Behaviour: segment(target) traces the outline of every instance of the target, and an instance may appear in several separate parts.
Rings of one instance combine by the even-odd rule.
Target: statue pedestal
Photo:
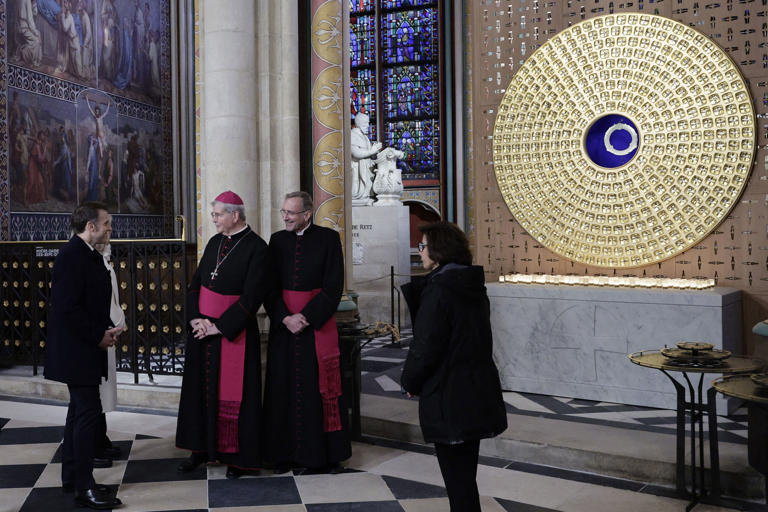
[[[353,281],[349,287],[359,294],[358,305],[361,323],[370,323],[378,321],[390,322],[391,317],[390,284],[390,267],[394,265],[395,275],[395,284],[398,288],[402,284],[409,281],[411,277],[398,277],[398,275],[410,275],[409,241],[409,208],[401,203],[393,206],[363,207],[352,206],[352,247]],[[410,323],[404,301],[401,300],[401,324],[405,325]],[[397,308],[397,296],[395,296],[395,308]]]

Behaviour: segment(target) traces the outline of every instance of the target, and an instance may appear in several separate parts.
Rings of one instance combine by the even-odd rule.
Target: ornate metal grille
[[[156,374],[182,374],[184,362],[184,302],[186,291],[186,269],[185,246],[183,241],[154,241],[128,242],[112,241],[112,258],[120,291],[121,305],[126,314],[127,332],[122,335],[117,346],[117,370],[133,372],[137,382],[139,373]],[[44,350],[46,337],[47,307],[53,264],[60,243],[32,243],[25,244],[0,244],[0,356],[0,362],[32,365],[34,374],[44,362]]]

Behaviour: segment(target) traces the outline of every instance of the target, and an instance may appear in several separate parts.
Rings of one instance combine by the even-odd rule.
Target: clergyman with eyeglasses
[[[269,245],[270,292],[265,304],[270,320],[264,404],[264,460],[281,472],[294,468],[306,468],[321,472],[339,472],[340,463],[351,456],[348,419],[342,400],[338,335],[334,317],[342,294],[344,269],[340,238],[337,231],[311,223],[313,202],[306,192],[287,193],[281,212],[286,229],[272,234]]]
[[[218,461],[227,466],[226,478],[237,478],[246,470],[261,468],[260,442],[261,412],[261,366],[259,332],[257,314],[266,293],[266,265],[267,245],[246,223],[244,202],[235,192],[227,191],[216,197],[212,204],[211,218],[218,232],[209,241],[189,286],[186,303],[186,310],[189,327],[176,436],[176,447],[191,450],[191,456],[179,465],[179,472],[191,472],[208,461]]]

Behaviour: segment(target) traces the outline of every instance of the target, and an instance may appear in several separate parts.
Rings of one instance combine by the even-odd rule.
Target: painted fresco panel
[[[8,36],[0,39],[0,240],[50,239],[67,238],[68,214],[83,200],[104,201],[116,216],[114,224],[133,237],[166,236],[173,226],[171,139],[170,14],[169,0],[0,0],[0,30]]]

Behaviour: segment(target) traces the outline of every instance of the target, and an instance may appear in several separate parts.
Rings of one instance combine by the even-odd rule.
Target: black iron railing
[[[185,240],[112,240],[112,260],[120,290],[121,305],[126,315],[127,331],[121,335],[116,346],[118,370],[132,372],[137,383],[139,373],[156,374],[183,374],[185,331],[184,304],[187,280],[187,261]],[[47,307],[53,263],[62,242],[30,242],[26,243],[0,243],[0,365],[32,365],[35,376],[44,363],[47,321]]]

